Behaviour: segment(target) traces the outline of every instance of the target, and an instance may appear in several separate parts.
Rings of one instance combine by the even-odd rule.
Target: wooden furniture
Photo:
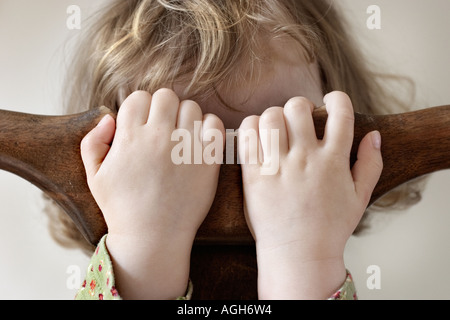
[[[11,172],[32,183],[46,193],[60,205],[74,221],[88,241],[95,245],[107,231],[103,217],[88,188],[79,148],[82,139],[100,120],[107,113],[113,114],[109,109],[102,107],[81,114],[64,116],[43,116],[0,110],[0,169]],[[191,277],[195,285],[194,299],[256,299],[256,261],[253,240],[247,227],[243,213],[243,203],[240,166],[227,164],[221,167],[220,178],[216,197],[209,214],[198,232],[192,254]],[[384,164],[384,170],[372,196],[371,203],[393,188],[422,175],[445,169],[450,168],[450,106],[441,106],[407,113],[380,116],[356,114],[354,143],[351,155],[351,164],[355,161],[357,146],[366,133],[376,129],[380,131],[383,139],[382,149]],[[322,138],[327,116],[325,109],[321,108],[314,112],[317,137]]]

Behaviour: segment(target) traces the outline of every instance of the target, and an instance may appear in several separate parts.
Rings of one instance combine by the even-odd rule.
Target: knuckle
[[[217,116],[213,114],[206,114],[204,118],[204,123],[209,127],[224,129],[224,126],[222,120]]]
[[[141,102],[150,102],[152,98],[151,94],[145,91],[135,91],[129,95],[124,101],[120,107],[119,110],[118,117],[120,117],[124,114],[132,113],[137,109],[144,103]]]
[[[260,118],[260,122],[267,123],[265,124],[270,124],[275,123],[280,121],[282,113],[283,111],[281,107],[272,107],[267,109],[263,112],[263,113]]]
[[[180,118],[185,119],[191,119],[194,121],[202,121],[203,115],[202,109],[200,107],[197,103],[191,100],[185,100],[180,103],[180,104],[178,108],[179,120]]]
[[[301,96],[296,96],[298,97],[294,97],[288,100],[285,106],[285,108],[294,108],[299,107],[310,108],[314,105],[313,104],[310,100],[306,98]]]
[[[199,112],[201,112],[201,109],[198,103],[192,100],[183,100],[179,105],[187,110]]]
[[[336,112],[336,116],[343,120],[344,121],[353,123],[355,120],[355,116],[352,110],[342,108],[338,108],[340,109]]]
[[[150,96],[151,98],[151,94],[149,92],[142,90],[137,90],[133,92],[129,95],[129,97],[136,98],[148,97]]]
[[[241,122],[240,129],[245,129],[253,127],[259,123],[260,116],[254,115],[252,115],[247,117]]]
[[[370,163],[371,169],[372,167],[374,171],[378,172],[382,172],[384,165],[382,159],[380,158],[381,159],[372,160]]]
[[[331,102],[336,101],[340,103],[344,103],[351,104],[351,100],[349,96],[349,95],[344,92],[340,91],[332,91],[325,96],[325,100],[326,98],[327,102]]]
[[[146,101],[151,100],[152,97],[150,93],[145,91],[139,90],[140,91],[135,91],[129,95],[127,99],[125,101],[130,102],[128,103],[124,103],[127,107],[131,107],[135,105],[139,102],[142,101]]]
[[[156,91],[155,91],[154,95],[163,95],[176,96],[178,97],[175,92],[171,89],[167,88],[161,88]]]
[[[331,110],[335,115],[343,118],[349,120],[354,121],[355,116],[354,113],[353,105],[349,96],[342,92],[335,91],[331,93],[326,96],[326,100],[327,110],[329,111]]]
[[[164,104],[175,105],[179,106],[180,102],[178,95],[172,90],[167,88],[161,88],[156,91],[153,95],[153,99],[162,102],[164,102]]]
[[[89,149],[90,149],[92,143],[92,139],[93,131],[91,131],[81,140],[80,147],[82,153]]]

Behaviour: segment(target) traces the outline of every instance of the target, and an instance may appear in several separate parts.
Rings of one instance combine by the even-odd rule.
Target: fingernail
[[[374,131],[372,134],[372,142],[375,149],[380,149],[381,147],[381,135],[379,131]]]

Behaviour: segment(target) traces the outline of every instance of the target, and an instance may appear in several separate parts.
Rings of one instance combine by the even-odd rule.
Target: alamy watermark
[[[377,265],[371,265],[367,267],[366,272],[368,274],[370,274],[366,281],[366,285],[369,290],[380,290],[381,288],[381,268]]]
[[[66,20],[66,25],[69,30],[80,30],[81,28],[81,8],[77,5],[71,5],[67,7],[66,12],[68,16]]]
[[[173,148],[171,154],[172,162],[177,165],[186,164],[251,164],[255,165],[261,162],[260,171],[261,175],[274,175],[278,173],[279,169],[279,129],[262,129],[257,131],[253,129],[241,130],[226,129],[226,139],[220,130],[211,128],[202,132],[202,121],[195,121],[193,136],[198,137],[203,136],[203,141],[199,139],[193,139],[191,132],[186,129],[176,129],[172,134],[171,141],[178,142]],[[247,146],[247,151],[244,157],[240,157],[239,152],[239,148],[234,147],[239,144],[239,140]],[[237,149],[237,156],[235,160],[235,149]],[[209,142],[204,147],[203,142]],[[225,160],[224,157],[224,149],[225,151]],[[265,150],[263,154],[261,150]]]
[[[66,280],[66,288],[70,290],[75,290],[79,289],[81,284],[82,278],[81,267],[77,265],[69,265],[66,270],[66,274],[68,274],[68,276]]]
[[[377,5],[371,5],[366,9],[367,14],[370,14],[366,22],[367,28],[370,30],[377,30],[381,29],[381,10],[379,6]]]

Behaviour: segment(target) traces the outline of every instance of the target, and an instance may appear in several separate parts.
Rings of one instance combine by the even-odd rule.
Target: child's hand
[[[176,128],[186,129],[191,133],[192,143],[205,147],[209,142],[202,142],[201,134],[194,135],[194,121],[199,121],[204,133],[208,129],[217,129],[225,137],[223,123],[216,116],[209,114],[204,116],[199,106],[194,101],[180,101],[173,91],[163,88],[152,95],[139,91],[132,94],[122,104],[117,117],[117,127],[112,117],[105,117],[99,125],[84,138],[81,148],[89,186],[94,197],[102,211],[108,226],[107,246],[112,257],[120,294],[126,298],[168,299],[183,295],[187,287],[189,274],[190,252],[196,232],[206,216],[214,199],[219,174],[220,164],[174,164],[171,156],[173,147],[180,142],[171,141],[172,134]]]
[[[240,139],[239,144],[243,174],[244,196],[247,222],[255,239],[258,258],[258,288],[260,299],[300,299],[305,298],[320,299],[330,297],[344,282],[346,273],[343,256],[346,243],[361,219],[383,167],[380,149],[381,139],[378,132],[369,133],[360,143],[357,162],[351,170],[349,157],[353,141],[354,115],[351,102],[346,94],[334,92],[323,98],[329,115],[323,140],[317,140],[312,117],[313,104],[304,98],[293,98],[282,108],[270,108],[260,117],[255,116],[244,119],[240,130],[279,129],[279,172],[274,175],[260,175],[261,164],[244,164],[245,159],[249,160],[249,153],[259,152]],[[263,147],[262,154],[269,153]]]

